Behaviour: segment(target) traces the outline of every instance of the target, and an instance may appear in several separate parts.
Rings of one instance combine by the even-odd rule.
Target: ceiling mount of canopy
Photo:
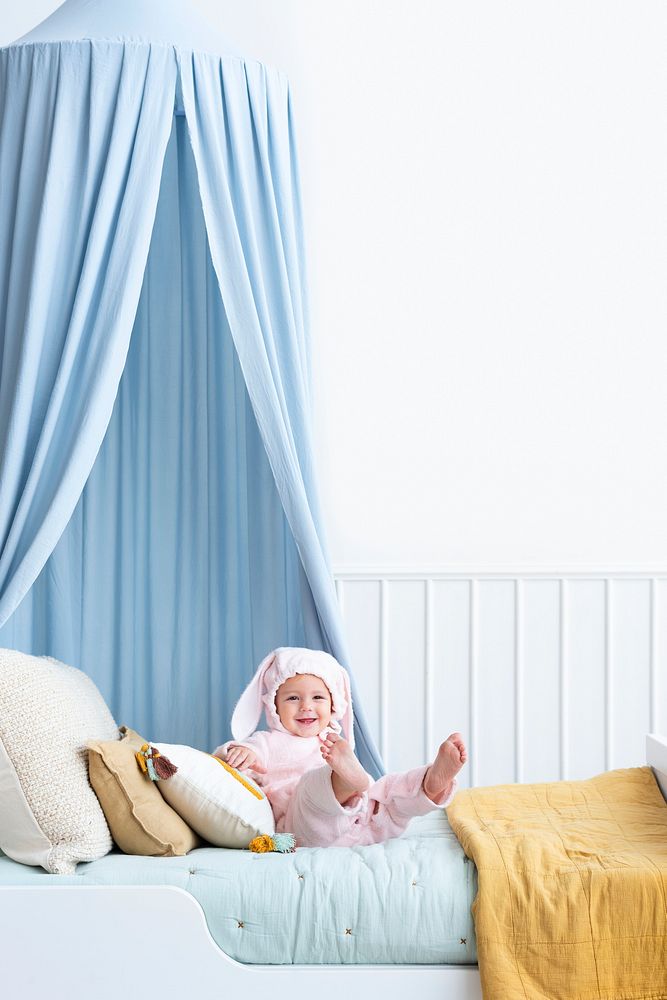
[[[219,30],[193,2],[185,3],[181,0],[67,0],[48,17],[14,44],[51,43],[67,41],[100,40],[133,43],[164,44],[176,46],[182,49],[234,56],[240,55]]]

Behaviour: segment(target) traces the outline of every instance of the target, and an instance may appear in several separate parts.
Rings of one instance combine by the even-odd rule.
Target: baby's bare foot
[[[442,804],[447,798],[451,792],[453,779],[467,761],[467,751],[460,733],[452,733],[441,745],[434,761],[427,770],[423,783],[423,787],[426,795],[435,804]]]
[[[321,746],[322,756],[332,770],[332,787],[338,803],[351,805],[358,800],[359,795],[369,787],[370,779],[359,762],[348,742],[334,733],[329,733]]]

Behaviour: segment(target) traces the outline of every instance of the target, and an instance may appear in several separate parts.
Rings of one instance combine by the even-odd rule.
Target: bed
[[[474,865],[464,855],[443,816],[435,814],[415,822],[400,840],[351,851],[304,849],[291,856],[260,856],[204,848],[179,859],[138,859],[116,855],[79,867],[73,878],[53,877],[0,857],[0,927],[3,997],[112,1000],[122,990],[132,995],[193,996],[203,1000],[232,996],[290,998],[297,992],[334,990],[351,1000],[381,993],[384,997],[403,997],[408,989],[424,1000],[481,1000],[481,990],[469,907],[477,889]],[[667,738],[647,736],[646,759],[667,799]],[[225,903],[217,915],[210,907],[218,894]],[[332,869],[339,875],[335,882],[326,877]],[[311,894],[307,908],[300,902]]]

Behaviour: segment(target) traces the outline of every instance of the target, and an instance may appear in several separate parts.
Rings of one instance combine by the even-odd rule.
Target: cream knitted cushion
[[[51,658],[31,656],[14,650],[0,649],[0,848],[10,857],[25,864],[40,865],[52,874],[72,874],[77,862],[96,860],[112,849],[112,838],[102,810],[88,779],[86,742],[90,739],[110,740],[119,738],[118,729],[102,697],[93,682],[82,672]]]

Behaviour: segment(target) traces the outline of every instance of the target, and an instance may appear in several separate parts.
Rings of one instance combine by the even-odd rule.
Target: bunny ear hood
[[[329,727],[343,734],[354,749],[353,716],[349,674],[330,654],[320,651],[295,647],[281,647],[268,655],[260,664],[253,678],[236,705],[231,722],[232,735],[235,740],[244,740],[257,729],[264,708],[269,729],[286,732],[275,709],[275,694],[283,682],[297,674],[311,674],[321,678],[327,686],[332,696],[332,721]]]
[[[234,739],[239,740],[246,738],[256,730],[261,716],[263,705],[262,696],[264,692],[264,680],[267,670],[274,664],[276,653],[272,652],[261,662],[253,678],[241,696],[233,712],[231,723],[232,735]]]

